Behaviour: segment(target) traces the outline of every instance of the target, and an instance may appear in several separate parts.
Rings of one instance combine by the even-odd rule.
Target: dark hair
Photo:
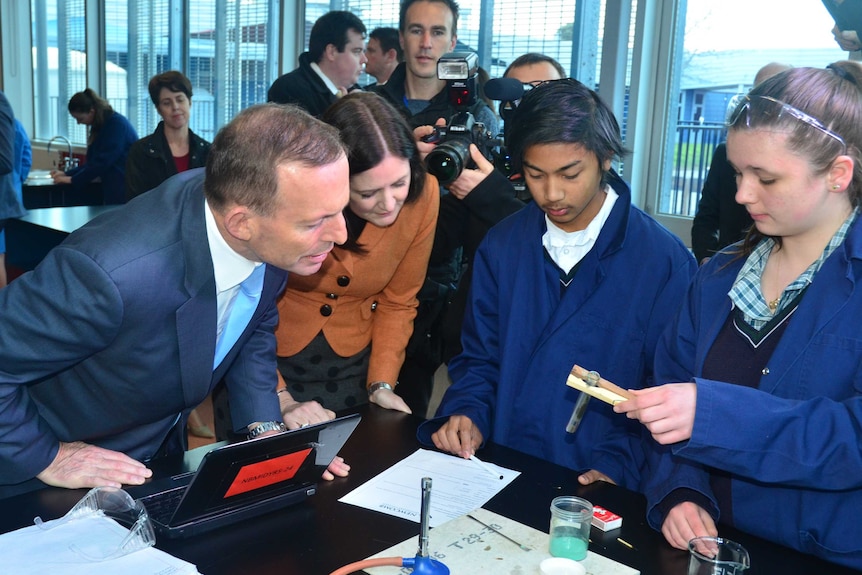
[[[838,155],[846,154],[854,160],[853,176],[847,190],[852,207],[858,207],[862,201],[862,101],[862,68],[857,62],[839,61],[830,65],[829,69],[809,68],[792,68],[773,76],[754,87],[731,117],[736,121],[727,127],[731,131],[757,129],[775,129],[788,134],[786,145],[795,154],[807,159],[815,173],[822,174],[827,172]],[[833,137],[788,114],[774,114],[767,111],[776,104],[757,96],[772,98],[799,110],[818,120],[830,131],[840,136],[846,144],[846,149]],[[764,236],[753,225],[747,234],[740,253],[747,256]],[[749,108],[743,113],[738,113],[743,105]],[[780,238],[773,238],[780,244]]]
[[[353,30],[365,37],[366,33],[366,27],[358,17],[349,11],[330,11],[318,18],[311,30],[309,38],[309,56],[312,62],[319,62],[322,58],[326,48],[330,44],[334,45],[339,52],[343,52],[348,41],[348,31]]]
[[[153,76],[149,81],[148,88],[149,94],[154,105],[158,108],[161,90],[165,88],[172,92],[177,93],[182,92],[190,101],[192,97],[192,86],[190,81],[182,72],[172,70]]]
[[[277,168],[282,165],[296,163],[311,167],[319,167],[335,163],[346,151],[335,129],[314,118],[297,106],[268,103],[249,107],[238,114],[217,133],[207,158],[204,188],[206,197],[213,209],[221,209],[232,204],[246,206],[261,215],[268,216],[274,212],[277,202],[278,177]]]
[[[386,53],[390,50],[395,50],[397,63],[403,61],[403,51],[400,42],[398,29],[390,27],[378,27],[371,31],[368,36],[369,40],[373,38],[379,42],[382,52]]]
[[[76,93],[70,98],[67,106],[69,113],[87,113],[92,109],[94,112],[94,119],[92,124],[88,129],[88,145],[92,142],[98,134],[109,116],[114,113],[112,108],[108,101],[100,97],[96,92],[87,87],[84,91]]]
[[[379,95],[371,92],[353,92],[340,99],[327,109],[321,117],[322,121],[338,129],[342,139],[348,150],[349,174],[353,176],[373,168],[378,165],[389,155],[409,160],[410,168],[410,184],[405,203],[415,202],[421,195],[425,185],[426,172],[417,147],[412,131],[401,113]],[[348,249],[358,248],[356,231],[348,228],[348,239],[344,247]]]
[[[453,23],[451,33],[453,37],[457,35],[457,27],[460,9],[458,3],[454,0],[402,0],[400,7],[399,22],[399,29],[401,33],[405,33],[406,18],[409,7],[417,2],[439,2],[445,4],[451,12],[453,16]]]
[[[518,57],[508,65],[502,77],[508,77],[509,72],[515,68],[543,63],[547,63],[554,67],[561,79],[567,77],[567,76],[563,67],[558,61],[553,58],[540,53],[530,52],[531,53],[526,53]]]
[[[527,92],[513,114],[507,143],[515,169],[520,171],[525,151],[533,145],[557,143],[571,143],[580,145],[597,156],[600,164],[626,153],[621,137],[619,126],[612,112],[594,91],[573,78],[546,82]]]

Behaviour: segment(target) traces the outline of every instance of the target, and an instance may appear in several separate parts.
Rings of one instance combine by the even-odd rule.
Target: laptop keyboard
[[[182,486],[170,490],[148,496],[141,499],[145,506],[150,517],[158,523],[167,524],[173,515],[179,504],[188,486]]]

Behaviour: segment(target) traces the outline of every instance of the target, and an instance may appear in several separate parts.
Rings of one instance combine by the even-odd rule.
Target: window
[[[527,52],[540,52],[558,60],[570,76],[582,78],[577,66],[573,67],[573,42],[584,33],[594,40],[590,53],[584,55],[584,59],[591,63],[590,82],[598,78],[601,61],[601,32],[604,22],[605,0],[582,8],[583,12],[579,14],[584,22],[580,29],[575,28],[576,0],[500,0],[493,3],[480,0],[459,0],[460,14],[457,33],[460,49],[470,49],[477,52],[481,66],[487,70],[491,77],[500,77],[513,59]],[[369,32],[379,26],[398,27],[400,0],[355,0],[336,7],[330,2],[307,2],[305,14],[305,37],[303,45],[307,47],[311,27],[320,16],[331,10],[339,9],[351,11],[361,19]],[[373,79],[362,77],[359,84],[370,83]],[[490,17],[482,12],[490,7],[492,11]]]
[[[85,19],[84,0],[31,0],[33,46],[32,51],[35,121],[35,136],[45,139],[58,135],[67,137],[74,142],[85,143],[86,132],[83,126],[78,126],[67,110],[68,101],[74,93],[84,90],[87,86],[87,51],[85,43]]]
[[[824,67],[828,63],[848,57],[837,46],[830,31],[834,23],[821,3],[804,0],[789,0],[776,9],[774,4],[735,0],[680,0],[677,16],[681,25],[674,34],[668,99],[677,108],[668,110],[667,119],[679,119],[668,123],[659,113],[649,129],[664,136],[659,150],[661,169],[656,171],[647,187],[653,194],[646,200],[653,214],[688,243],[691,224],[714,149],[725,137],[724,123],[728,107],[735,95],[749,91],[758,70],[767,63],[778,62],[796,66]]]
[[[35,136],[41,140],[62,134],[78,145],[86,144],[86,132],[67,112],[67,102],[73,94],[89,86],[109,101],[116,111],[128,117],[141,136],[151,133],[160,119],[150,99],[147,86],[152,75],[172,69],[180,70],[190,78],[193,88],[191,129],[210,142],[217,130],[243,108],[266,100],[266,91],[275,77],[278,40],[278,0],[110,0],[31,0]],[[104,27],[96,38],[86,36],[88,21],[104,21]],[[103,10],[103,18],[95,17],[99,10]]]

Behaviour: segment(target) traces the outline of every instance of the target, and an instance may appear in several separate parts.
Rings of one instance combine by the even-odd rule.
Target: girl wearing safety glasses
[[[648,519],[674,547],[685,549],[690,538],[716,534],[724,524],[840,564],[862,569],[862,444],[862,223],[858,217],[862,184],[862,69],[854,62],[837,62],[826,69],[796,68],[777,75],[754,88],[733,113],[728,124],[727,153],[738,183],[737,202],[744,204],[755,223],[744,240],[714,256],[698,273],[681,308],[657,346],[655,365],[657,387],[633,391],[635,398],[617,405],[614,410],[640,420],[652,435],[653,471],[643,485],[648,501]]]

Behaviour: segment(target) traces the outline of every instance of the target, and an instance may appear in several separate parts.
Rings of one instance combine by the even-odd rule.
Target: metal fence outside
[[[681,123],[677,125],[673,147],[673,167],[670,179],[670,189],[662,194],[661,213],[669,215],[691,217],[695,215],[700,196],[715,149],[724,140],[726,128],[724,124],[715,124]]]

